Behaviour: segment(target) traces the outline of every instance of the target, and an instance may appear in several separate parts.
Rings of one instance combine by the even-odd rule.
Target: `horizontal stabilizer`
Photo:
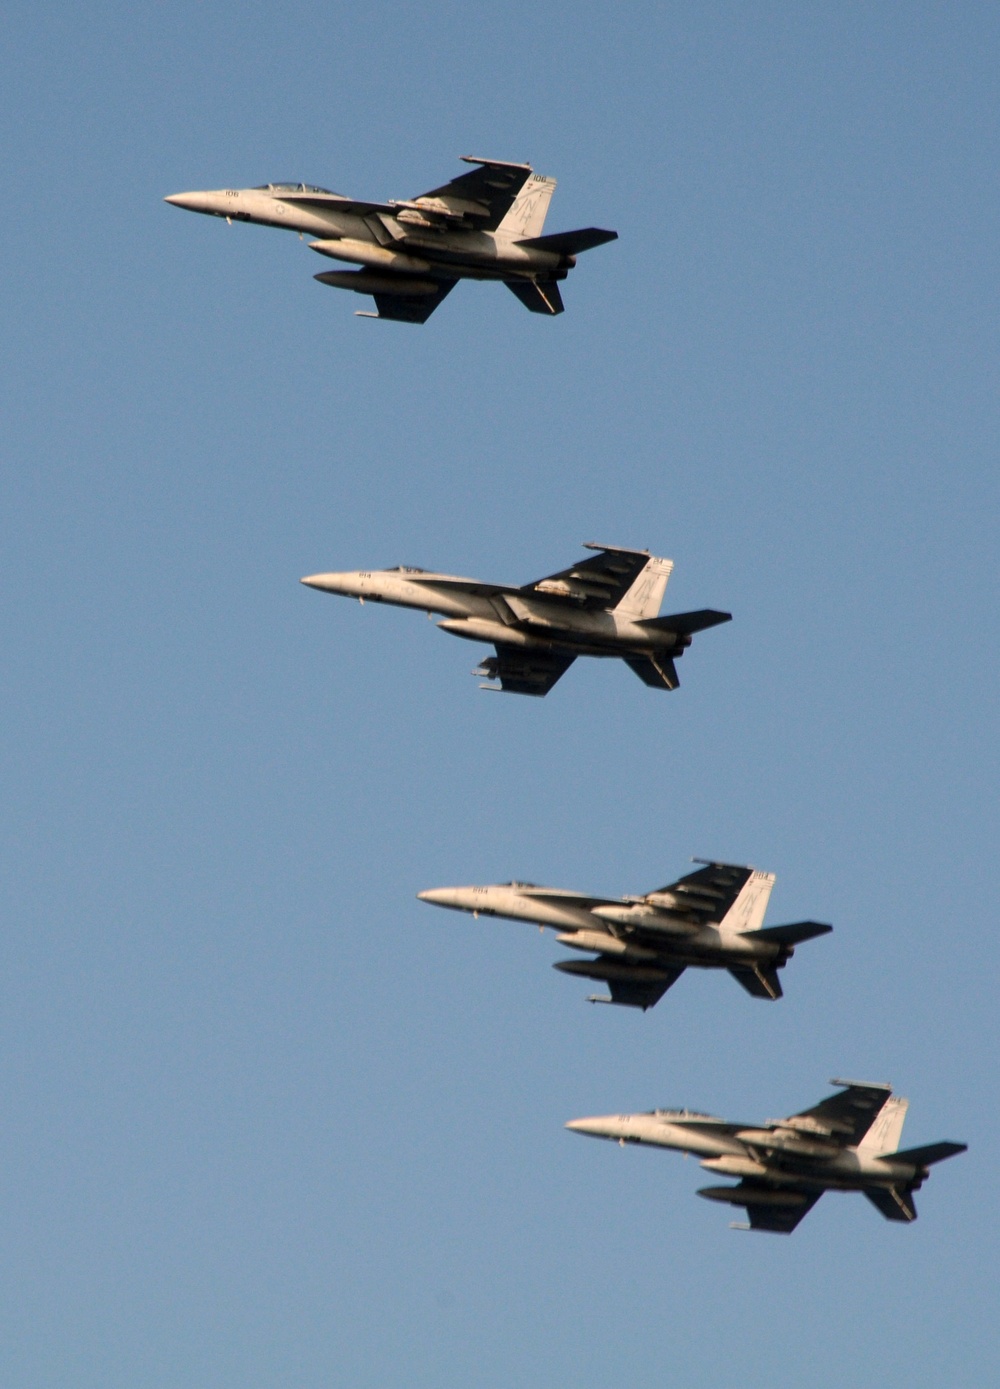
[[[699,610],[691,612],[642,620],[639,625],[648,630],[675,633],[682,635],[689,635],[732,620],[732,614],[713,610]]]
[[[657,653],[649,655],[632,655],[622,657],[626,663],[645,684],[651,687],[671,691],[679,688],[679,679],[673,659]]]
[[[729,971],[733,978],[752,996],[774,1001],[782,997],[782,988],[776,969],[758,964],[746,966],[729,966]]]
[[[504,282],[512,293],[532,312],[552,316],[556,315],[564,311],[564,306],[556,280],[510,280]]]
[[[918,1167],[926,1167],[942,1161],[966,1151],[968,1144],[943,1141],[941,1142],[883,1155],[888,1160],[912,1163]]]
[[[618,238],[618,232],[594,228],[588,228],[520,240],[517,244],[524,247],[546,251],[561,255],[574,255],[614,240]]]
[[[906,1223],[912,1223],[917,1217],[912,1191],[898,1187],[864,1189],[864,1194],[887,1220]]]
[[[810,939],[830,933],[833,929],[831,925],[817,922],[807,921],[765,928],[752,932],[753,937],[780,945],[793,946]]]

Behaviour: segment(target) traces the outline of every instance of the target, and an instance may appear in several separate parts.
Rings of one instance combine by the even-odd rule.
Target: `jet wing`
[[[438,289],[434,294],[416,295],[406,293],[406,279],[400,278],[400,289],[398,293],[374,293],[374,298],[378,312],[370,317],[421,324],[425,322],[455,286],[457,280],[443,280],[438,282]]]
[[[531,165],[488,160],[465,156],[462,161],[479,166],[441,186],[419,195],[412,202],[429,205],[424,210],[434,214],[434,202],[441,203],[440,211],[448,218],[460,217],[472,223],[480,230],[494,231],[509,211],[522,187],[532,173]]]
[[[834,1080],[833,1084],[843,1084],[845,1088],[814,1106],[791,1117],[814,1120],[816,1126],[836,1142],[851,1147],[858,1145],[891,1095],[891,1087],[887,1085],[852,1082],[841,1082]]]
[[[664,897],[674,899],[668,910],[685,917],[695,926],[720,921],[730,909],[754,870],[750,867],[711,863],[690,874],[649,894],[650,898]]]
[[[745,1202],[748,1220],[752,1229],[788,1234],[792,1232],[818,1201],[823,1192],[804,1192],[782,1191],[781,1205],[765,1199],[772,1193],[765,1188],[758,1193],[762,1199],[755,1202],[753,1189],[748,1189]]]
[[[610,997],[592,996],[590,1001],[619,1004],[647,1009],[655,1005],[667,990],[674,984],[684,971],[685,966],[672,966],[660,963],[652,966],[629,964],[604,956],[593,959],[557,961],[553,967],[560,972],[602,981],[610,988]]]
[[[606,609],[616,607],[650,560],[650,552],[603,546],[588,542],[583,548],[599,551],[597,556],[582,561],[566,569],[524,586],[521,591],[527,594],[539,593],[547,599],[565,598],[586,609]]]
[[[663,970],[663,981],[640,982],[621,978],[607,980],[613,1004],[638,1007],[644,1011],[655,1005],[667,990],[673,985],[683,972],[683,967]]]
[[[542,651],[532,651],[497,643],[495,658],[488,657],[481,664],[477,672],[492,680],[500,679],[502,691],[539,696],[545,696],[575,660],[575,656]]]
[[[735,1206],[743,1206],[747,1212],[750,1228],[778,1233],[790,1234],[818,1201],[823,1192],[813,1187],[771,1184],[763,1180],[750,1178],[741,1180],[736,1186],[701,1188],[698,1193],[702,1197]]]

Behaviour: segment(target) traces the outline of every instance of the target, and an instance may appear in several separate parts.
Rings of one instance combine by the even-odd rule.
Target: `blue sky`
[[[15,5],[5,17],[2,154],[12,207],[3,223],[2,716],[3,825],[0,1115],[0,1378],[10,1386],[586,1386],[642,1382],[916,1386],[996,1384],[997,969],[997,11],[982,4],[468,6],[396,2],[370,6]],[[556,321],[530,315],[499,286],[461,285],[423,329],[354,319],[360,300],[315,285],[316,257],[293,237],[176,212],[166,193],[298,177],[363,197],[411,196],[452,176],[466,152],[530,162],[559,181],[546,230],[612,225],[622,238],[581,258]],[[697,640],[669,697],[647,690],[622,665],[579,662],[545,701],[482,696],[468,673],[478,653],[409,613],[334,602],[297,584],[307,572],[408,563],[520,583],[571,563],[585,539],[648,547],[675,560],[667,610],[722,606],[735,621]],[[421,887],[515,877],[611,893],[647,890],[683,872],[691,855],[722,857],[778,873],[768,921],[830,919],[836,932],[797,953],[779,1006],[752,1001],[725,977],[690,971],[653,1013],[586,1007],[586,985],[551,972],[560,949],[530,929],[431,911],[414,899]],[[970,1152],[932,1173],[912,1228],[887,1225],[862,1198],[826,1197],[790,1240],[733,1234],[723,1209],[695,1199],[700,1169],[678,1157],[580,1141],[561,1125],[578,1115],[677,1103],[755,1121],[807,1105],[839,1074],[892,1081],[912,1099],[906,1141],[968,1140]]]

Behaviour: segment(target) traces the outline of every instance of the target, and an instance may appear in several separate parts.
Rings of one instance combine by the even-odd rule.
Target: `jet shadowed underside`
[[[591,996],[590,1001],[619,1004],[647,1009],[655,1004],[689,966],[726,969],[753,997],[775,1000],[783,994],[778,974],[798,944],[833,930],[829,925],[808,921],[766,928],[762,925],[775,877],[743,866],[709,863],[679,880],[642,896],[609,898],[515,882],[497,885],[431,889],[417,894],[425,902],[474,914],[526,921],[557,930],[559,943],[594,957],[561,961],[553,967],[563,972],[605,982],[610,995]]]
[[[588,544],[598,555],[523,587],[499,585],[402,566],[388,570],[317,574],[302,579],[302,583],[321,591],[444,614],[438,626],[446,632],[473,641],[494,643],[496,655],[485,659],[474,673],[500,682],[483,688],[539,696],[545,696],[579,655],[622,658],[647,686],[672,691],[679,683],[674,662],[690,644],[696,632],[730,620],[730,614],[709,609],[657,617],[673,562],[650,555],[648,551]]]
[[[887,1220],[908,1223],[917,1218],[913,1195],[927,1177],[932,1165],[967,1150],[965,1143],[941,1142],[905,1150],[897,1149],[909,1100],[894,1096],[890,1085],[833,1080],[841,1089],[813,1107],[782,1120],[768,1120],[759,1126],[730,1122],[690,1110],[656,1110],[645,1113],[609,1115],[570,1121],[567,1129],[624,1144],[643,1144],[675,1149],[702,1158],[701,1166],[714,1174],[739,1179],[737,1185],[703,1187],[697,1194],[711,1200],[746,1208],[749,1229],[790,1234],[826,1191],[861,1191]]]
[[[535,174],[530,165],[463,157],[474,169],[413,199],[379,203],[354,200],[318,186],[299,183],[275,183],[247,189],[228,189],[176,194],[164,199],[173,205],[234,221],[256,222],[315,236],[309,247],[324,256],[361,267],[355,270],[331,270],[314,276],[323,284],[374,296],[378,313],[361,315],[423,324],[461,278],[502,281],[531,312],[552,316],[564,311],[559,286],[582,252],[618,238],[616,232],[595,228],[541,235],[556,180]]]

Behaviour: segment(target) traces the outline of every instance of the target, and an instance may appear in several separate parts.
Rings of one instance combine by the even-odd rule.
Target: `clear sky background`
[[[3,19],[3,265],[2,944],[0,952],[0,1380],[14,1389],[200,1389],[675,1384],[982,1386],[997,1384],[998,1111],[997,654],[997,114],[1000,14],[989,4],[311,4],[13,4]],[[532,316],[500,286],[461,284],[424,328],[357,320],[367,301],[316,285],[317,257],[290,235],[197,217],[162,204],[168,192],[300,178],[365,198],[409,197],[460,172],[462,153],[524,161],[560,180],[545,230],[610,225],[622,239],[580,258],[558,320]],[[676,561],[665,610],[726,607],[735,621],[695,640],[674,695],[649,691],[620,663],[579,662],[545,701],[482,695],[468,672],[480,653],[408,612],[349,604],[299,587],[303,573],[408,563],[517,584],[569,565],[587,539],[649,548]],[[751,999],[723,974],[690,971],[652,1013],[586,1006],[587,983],[552,973],[563,951],[531,928],[443,913],[415,901],[422,887],[520,878],[609,893],[645,891],[683,873],[696,854],[777,872],[768,921],[831,920],[835,934],[800,948],[777,1006]],[[819,1100],[833,1075],[891,1081],[913,1101],[903,1141],[967,1140],[970,1153],[933,1170],[914,1227],[888,1225],[862,1197],[827,1196],[790,1239],[732,1233],[727,1210],[694,1197],[706,1174],[679,1156],[580,1140],[561,1126],[578,1115],[679,1104],[757,1121]]]

